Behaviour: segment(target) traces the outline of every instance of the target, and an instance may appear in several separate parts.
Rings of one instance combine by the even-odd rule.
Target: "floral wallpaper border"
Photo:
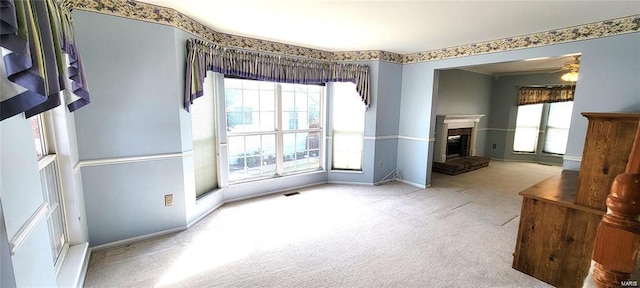
[[[578,41],[629,33],[640,32],[640,15],[626,17],[531,34],[465,45],[402,55],[390,52],[377,50],[332,52],[264,40],[217,32],[173,9],[131,0],[65,0],[65,4],[73,9],[83,10],[149,22],[170,25],[188,32],[219,45],[258,51],[324,60],[345,61],[379,60],[402,64],[414,63],[491,53]]]

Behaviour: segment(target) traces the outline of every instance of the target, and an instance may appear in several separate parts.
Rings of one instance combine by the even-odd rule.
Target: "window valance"
[[[575,86],[571,85],[566,85],[564,86],[542,87],[528,87],[526,86],[519,88],[518,95],[518,101],[517,105],[523,105],[545,103],[563,102],[568,101],[573,101],[574,97],[575,90]]]
[[[3,60],[0,64],[0,81],[2,85],[0,100],[0,121],[23,112],[27,118],[53,108],[61,104],[59,92],[65,89],[67,82],[71,83],[71,93],[66,93],[65,100],[68,109],[72,112],[89,103],[89,94],[80,56],[75,43],[71,14],[67,8],[54,0],[6,0],[0,6],[1,23],[0,40]],[[62,55],[67,53],[67,58]]]
[[[193,100],[201,96],[203,92],[203,83],[206,71],[211,71],[251,79],[286,83],[309,84],[319,84],[329,82],[351,82],[356,84],[356,89],[365,105],[369,108],[370,102],[370,94],[368,70],[367,65],[305,59],[301,59],[223,47],[193,38],[187,41],[187,61],[184,106],[188,112]]]

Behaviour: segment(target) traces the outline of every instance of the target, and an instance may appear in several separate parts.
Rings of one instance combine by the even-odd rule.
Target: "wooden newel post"
[[[640,242],[640,223],[638,219],[640,212],[640,126],[639,126],[626,169],[626,173],[618,175],[614,180],[610,193],[606,200],[607,214],[603,216],[597,230],[593,258],[596,263],[594,271],[594,281],[598,287],[605,287],[638,286],[638,279],[629,279],[630,275],[634,270]]]
[[[606,202],[608,210],[598,227],[595,244],[593,258],[596,263],[594,274],[594,279],[598,287],[620,287],[624,281],[638,279],[629,279],[630,275],[634,270],[640,241],[640,223],[637,219],[640,214],[640,174],[619,174],[615,179]]]

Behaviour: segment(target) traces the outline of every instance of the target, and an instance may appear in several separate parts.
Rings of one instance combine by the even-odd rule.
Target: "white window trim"
[[[32,117],[38,117],[40,123],[43,151],[43,156],[38,159],[38,171],[40,172],[50,166],[55,164],[56,181],[57,185],[59,199],[56,207],[49,204],[47,211],[46,218],[48,223],[49,218],[56,208],[60,209],[62,224],[62,231],[65,241],[54,264],[55,273],[58,275],[63,265],[67,253],[69,249],[69,235],[67,213],[65,205],[65,192],[63,189],[60,166],[56,152],[56,141],[53,122],[51,112],[45,112]]]

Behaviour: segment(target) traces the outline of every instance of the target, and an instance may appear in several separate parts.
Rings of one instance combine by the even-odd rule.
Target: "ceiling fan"
[[[575,58],[571,61],[565,62],[565,63],[561,69],[555,70],[548,73],[552,74],[550,73],[556,73],[566,71],[571,71],[578,72],[580,64],[580,59],[579,61],[580,56],[578,55],[573,57]]]
[[[568,72],[564,74],[561,77],[562,81],[575,82],[578,80],[578,73],[580,65],[580,55],[576,55],[578,56],[574,56],[574,60],[566,62],[562,68],[561,69],[550,72],[551,73],[556,73],[566,71]]]

